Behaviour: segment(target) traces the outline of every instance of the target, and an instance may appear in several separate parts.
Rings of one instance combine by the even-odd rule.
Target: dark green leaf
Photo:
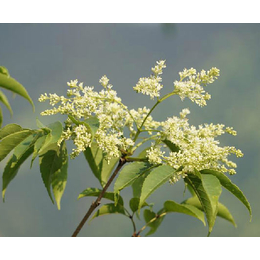
[[[172,153],[173,152],[177,152],[181,149],[179,147],[170,141],[166,139],[161,142],[165,143]]]
[[[101,189],[93,188],[87,188],[87,189],[80,193],[78,197],[78,199],[82,198],[83,197],[91,196],[98,197],[102,191]],[[103,194],[103,198],[105,198],[112,201],[116,201],[114,199],[114,193],[112,192],[106,192]],[[119,195],[118,204],[123,205],[123,200],[121,196],[120,197]]]
[[[126,216],[127,216],[126,214],[123,206],[119,204],[116,206],[115,207],[114,203],[110,203],[112,204],[106,204],[101,207],[93,216],[90,221],[91,221],[95,218],[103,215],[112,214],[122,214]]]
[[[34,149],[33,153],[30,167],[32,167],[32,165],[37,156],[38,156],[40,148],[42,147],[45,141],[46,137],[46,135],[39,137],[35,143],[34,148]]]
[[[218,179],[223,187],[227,189],[229,191],[235,196],[245,205],[249,212],[251,219],[252,217],[252,213],[250,204],[245,196],[241,190],[233,183],[231,181],[225,174],[217,171],[211,170],[203,170],[200,172],[204,175],[205,174],[209,174],[213,175],[218,178]]]
[[[143,183],[140,199],[139,210],[147,198],[158,188],[163,184],[169,180],[173,175],[175,170],[171,167],[167,165],[161,165],[156,168],[151,170],[150,174],[146,177]]]
[[[204,218],[204,213],[200,210],[194,206],[190,205],[185,205],[179,204],[173,201],[166,201],[164,204],[164,206],[165,212],[169,213],[170,212],[174,212],[186,214],[194,217],[200,220],[205,226],[206,224]]]
[[[126,165],[124,167],[120,172],[118,176],[114,185],[114,192],[116,193],[121,190],[128,186],[129,186],[138,178],[143,174],[148,171],[153,166],[147,162],[140,162],[136,161],[138,162],[133,162]]]
[[[60,202],[66,186],[67,180],[68,157],[66,146],[66,143],[63,141],[60,146],[59,156],[61,161],[61,165],[59,169],[53,173],[52,177],[52,181],[51,181],[53,193],[57,204],[57,207],[60,211]]]
[[[236,224],[233,217],[229,211],[223,204],[219,202],[218,205],[218,209],[217,216],[218,216],[230,222],[236,227]],[[193,197],[188,199],[181,203],[187,205],[185,204],[191,205],[203,211],[203,208],[198,198],[197,197]]]
[[[40,137],[37,133],[35,136],[31,135],[18,145],[16,147],[13,154],[7,163],[4,170],[3,177],[2,197],[4,199],[7,186],[16,175],[20,167],[28,157],[32,154],[35,141]]]
[[[28,100],[32,106],[34,110],[34,106],[33,102],[30,97],[25,88],[17,81],[13,78],[7,76],[1,73],[0,74],[0,87],[2,87],[11,91],[23,97]]]
[[[131,209],[134,214],[138,209],[139,204],[140,202],[140,198],[132,198],[129,202],[130,209]],[[142,208],[146,206],[149,206],[145,201],[142,206]]]
[[[0,102],[1,102],[6,106],[9,111],[12,117],[13,113],[13,112],[8,100],[5,94],[0,90]]]
[[[154,212],[148,209],[145,209],[144,212],[144,218],[146,222],[150,228],[149,232],[145,235],[147,236],[151,235],[156,232],[156,231],[162,222],[165,216],[159,217],[158,218],[156,217],[164,211],[164,209],[160,210],[157,214]],[[153,222],[149,223],[151,221]],[[151,220],[155,220],[153,221]],[[156,218],[158,219],[155,219]]]
[[[87,148],[84,152],[85,157],[88,162],[91,169],[94,174],[99,181],[102,187],[104,187],[112,171],[117,163],[119,159],[120,158],[113,158],[111,159],[109,165],[102,150],[98,148],[98,147],[97,143],[93,142],[91,145],[91,147],[87,147]]]
[[[99,121],[97,117],[91,117],[89,118],[84,121],[85,125],[87,124],[91,131],[91,135],[92,137],[91,139],[93,142],[94,136],[99,127]]]
[[[48,146],[47,150],[45,150],[45,153],[40,155],[39,158],[41,176],[46,188],[49,195],[53,203],[54,203],[51,193],[52,178],[55,173],[55,172],[60,170],[62,166],[62,157],[60,152],[60,148],[57,144],[53,143],[53,144]]]
[[[16,132],[8,135],[4,137],[0,143],[0,161],[2,161],[12,150],[24,140],[30,135],[34,132],[31,130],[21,130],[23,131]]]
[[[20,125],[14,124],[9,124],[5,126],[1,129],[0,130],[0,140],[9,135],[13,133],[22,131],[22,127]]]
[[[202,175],[198,172],[197,171],[195,176],[195,174],[188,174],[185,178],[184,180],[191,186],[198,197],[203,207],[204,212],[205,212],[209,228],[209,234],[210,234],[214,225],[216,217],[218,204],[218,200],[222,190],[221,185],[219,181],[215,176],[211,175]]]

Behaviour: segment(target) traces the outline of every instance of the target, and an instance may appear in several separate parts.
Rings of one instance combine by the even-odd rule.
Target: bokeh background
[[[231,177],[232,181],[240,187],[250,202],[253,210],[253,218],[251,222],[246,208],[231,194],[224,190],[219,200],[229,208],[238,226],[237,228],[218,217],[211,236],[232,237],[260,237],[260,207],[259,203],[260,193],[260,136],[259,132],[260,126],[259,114],[260,108],[260,54],[259,50],[260,24],[0,24],[0,65],[7,67],[11,75],[24,85],[35,103],[36,109],[35,114],[26,100],[18,96],[13,99],[11,94],[6,91],[14,112],[12,119],[4,107],[4,124],[17,123],[28,128],[36,128],[36,118],[47,124],[64,118],[58,116],[46,117],[39,116],[41,111],[48,108],[48,104],[37,101],[41,93],[56,93],[64,96],[67,88],[66,82],[72,79],[77,79],[87,85],[99,88],[99,80],[105,73],[128,108],[150,107],[154,104],[148,97],[134,92],[132,88],[140,77],[149,76],[151,68],[157,60],[166,59],[167,66],[163,75],[164,94],[172,90],[174,80],[178,78],[178,72],[184,68],[209,69],[214,66],[220,69],[221,76],[215,83],[208,86],[207,90],[213,96],[206,107],[201,108],[186,99],[183,103],[177,96],[169,99],[160,105],[153,115],[156,120],[163,120],[172,115],[178,115],[182,108],[188,107],[191,111],[190,123],[196,125],[204,123],[222,123],[228,126],[233,126],[238,133],[237,137],[223,136],[220,140],[223,145],[233,145],[242,150],[245,157],[235,160],[238,165],[237,175]],[[84,198],[77,200],[77,195],[87,187],[98,187],[98,182],[92,174],[82,154],[74,160],[69,160],[68,180],[66,189],[62,199],[60,212],[51,202],[41,179],[37,158],[31,170],[28,162],[23,165],[18,174],[8,187],[6,194],[6,203],[0,202],[0,236],[19,237],[58,237],[71,235],[94,198]],[[181,214],[168,214],[154,236],[163,237],[190,236],[194,237],[207,235],[207,229],[197,219]],[[130,220],[121,215],[112,215],[98,218],[85,225],[79,236],[132,236],[132,226]],[[174,185],[167,184],[158,189],[147,201],[155,203],[154,209],[159,210],[165,200],[171,199],[180,202],[189,196],[188,192],[183,196],[184,185],[182,181]],[[122,192],[127,201],[131,195],[131,187]],[[0,171],[3,172],[6,160],[0,163]],[[136,221],[139,228],[144,225],[144,221]]]

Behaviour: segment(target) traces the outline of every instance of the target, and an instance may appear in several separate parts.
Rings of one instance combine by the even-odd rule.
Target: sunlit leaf
[[[102,191],[101,189],[93,188],[87,188],[87,189],[80,193],[78,197],[78,199],[82,198],[83,197],[91,196],[98,197]],[[103,194],[103,198],[105,198],[112,201],[115,201],[114,194],[113,192],[106,192]],[[121,196],[119,196],[118,200],[118,204],[123,205],[123,200]]]
[[[229,211],[223,204],[219,202],[218,205],[218,209],[217,216],[222,218],[230,222],[236,227],[236,224],[233,217]],[[192,197],[182,202],[182,204],[192,205],[193,206],[203,211],[203,208],[198,198],[196,197]]]
[[[209,235],[210,234],[215,223],[216,216],[217,212],[218,202],[219,197],[222,191],[220,182],[219,181],[215,176],[211,175],[202,175],[198,172],[197,171],[195,176],[195,174],[187,174],[187,175],[184,180],[191,186],[198,197],[201,203],[207,219],[209,231]]]
[[[1,102],[6,106],[9,111],[12,117],[13,113],[13,112],[8,100],[5,94],[0,90],[0,102]]]
[[[171,200],[164,202],[164,206],[165,212],[170,213],[168,212],[173,212],[185,214],[192,216],[200,220],[205,226],[206,224],[204,218],[204,213],[200,210],[194,206],[190,205],[185,205],[179,204],[173,201],[169,201]]]
[[[90,221],[94,220],[93,219],[103,215],[112,214],[122,214],[126,216],[127,216],[125,212],[125,210],[123,206],[119,204],[116,206],[115,207],[114,203],[110,203],[112,204],[106,204],[102,206],[99,210],[97,210],[93,216]]]
[[[20,125],[14,124],[9,124],[5,126],[1,129],[0,130],[0,140],[9,135],[16,132],[22,131],[22,127]]]
[[[148,176],[144,180],[141,192],[139,208],[140,209],[143,204],[148,197],[158,188],[170,179],[173,175],[175,170],[171,167],[167,165],[161,165],[156,168],[152,169]]]
[[[23,97],[28,100],[32,106],[34,110],[34,106],[33,102],[25,88],[17,81],[13,78],[8,76],[1,73],[0,74],[0,87],[2,87],[11,91]]]
[[[148,209],[145,209],[143,215],[144,213],[144,218],[146,222],[150,228],[149,232],[145,234],[147,236],[151,235],[156,232],[158,228],[164,219],[165,216],[160,217],[158,218],[156,217],[160,214],[164,211],[164,209],[160,210],[157,214],[154,212]],[[156,220],[152,221],[153,219],[155,219]],[[153,222],[149,223],[151,221]]]
[[[2,161],[12,150],[24,140],[35,131],[29,130],[21,130],[23,131],[16,132],[11,134],[4,137],[0,143],[0,161]]]
[[[248,210],[251,218],[252,218],[252,212],[250,204],[245,196],[241,190],[233,183],[231,181],[225,174],[217,171],[211,170],[202,170],[201,172],[203,175],[208,174],[215,175],[213,176],[217,177],[223,187],[225,188],[240,200],[245,206]]]

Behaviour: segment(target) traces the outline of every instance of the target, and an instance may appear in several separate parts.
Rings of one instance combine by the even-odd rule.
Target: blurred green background
[[[237,137],[227,136],[220,137],[222,145],[233,145],[242,150],[245,157],[234,160],[238,164],[237,175],[230,177],[244,192],[251,204],[253,212],[253,218],[250,224],[248,210],[231,194],[224,190],[219,200],[230,209],[238,226],[237,229],[222,219],[217,220],[211,236],[231,236],[246,237],[260,236],[260,207],[259,203],[260,191],[260,153],[259,149],[260,139],[259,101],[260,95],[260,54],[259,50],[260,24],[0,24],[0,65],[7,67],[11,75],[24,85],[35,103],[36,109],[35,114],[27,101],[17,95],[14,100],[6,91],[15,115],[11,119],[7,110],[3,107],[4,119],[3,125],[10,123],[17,123],[29,128],[36,128],[36,117],[46,124],[58,120],[63,120],[59,116],[41,117],[40,112],[48,107],[48,103],[39,103],[37,100],[41,93],[56,93],[64,96],[67,88],[66,82],[72,79],[77,79],[87,85],[99,88],[99,80],[105,73],[125,104],[130,108],[134,108],[146,106],[150,107],[154,104],[148,97],[134,92],[132,88],[141,76],[150,76],[150,69],[158,59],[166,59],[167,66],[163,75],[164,94],[172,90],[174,80],[179,78],[178,73],[184,68],[209,69],[214,66],[220,69],[220,78],[206,89],[213,97],[203,109],[188,100],[181,102],[177,96],[161,104],[153,115],[156,120],[165,120],[167,116],[178,115],[182,108],[188,107],[191,111],[190,123],[196,125],[203,123],[222,123],[228,126],[233,126],[238,133]],[[62,199],[60,211],[51,203],[41,179],[38,162],[29,170],[29,161],[21,167],[20,171],[7,190],[5,203],[0,202],[0,236],[70,236],[92,202],[93,198],[83,198],[77,202],[77,195],[87,187],[98,187],[98,182],[92,175],[83,155],[69,161],[68,180],[66,189]],[[154,236],[207,236],[207,229],[196,219],[182,214],[168,214]],[[84,227],[79,236],[132,236],[132,225],[128,218],[118,215],[99,217]],[[155,203],[154,209],[159,210],[165,200],[171,199],[180,202],[189,196],[188,191],[183,198],[184,183],[181,181],[174,185],[167,184],[158,189],[147,201]],[[128,199],[132,196],[129,188],[121,193]],[[144,221],[136,221],[139,228],[143,227]],[[2,173],[6,159],[0,165]]]

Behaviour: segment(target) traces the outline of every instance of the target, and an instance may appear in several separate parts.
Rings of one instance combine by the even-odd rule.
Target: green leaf
[[[119,204],[116,206],[115,207],[114,203],[109,203],[111,204],[106,204],[101,207],[93,216],[90,221],[91,221],[95,218],[103,215],[112,214],[122,214],[126,216],[127,216],[125,212],[125,210],[123,206]]]
[[[88,128],[90,128],[91,132],[91,137],[92,135],[91,139],[93,142],[94,136],[95,134],[98,129],[100,124],[99,125],[99,121],[97,117],[91,117],[89,118],[84,121],[85,125],[87,124]]]
[[[29,130],[21,130],[23,131],[16,132],[8,135],[4,137],[0,143],[0,161],[2,161],[12,150],[24,140],[35,131]]]
[[[16,132],[22,131],[22,127],[20,125],[14,124],[9,124],[5,126],[1,129],[0,130],[0,140],[9,135]]]
[[[15,148],[13,154],[7,163],[4,170],[3,175],[2,197],[4,200],[5,196],[5,193],[8,185],[11,181],[16,176],[18,171],[20,167],[28,157],[32,154],[35,141],[39,138],[39,134],[35,134],[37,135],[31,135],[28,137]]]
[[[172,153],[173,152],[177,152],[181,149],[179,147],[170,141],[166,139],[161,142],[165,143]]]
[[[156,168],[151,170],[150,174],[146,177],[143,183],[140,199],[139,210],[147,198],[158,188],[163,184],[169,180],[172,175],[173,175],[175,170],[171,167],[167,165],[161,165]]]
[[[48,146],[48,147],[44,154],[39,155],[40,170],[42,178],[43,181],[51,200],[54,203],[51,192],[52,178],[54,174],[62,168],[62,157],[60,152],[60,148],[57,144],[53,143],[52,145]]]
[[[164,208],[167,213],[172,212],[174,212],[186,214],[194,217],[200,220],[204,225],[205,226],[206,224],[204,218],[204,213],[200,210],[194,206],[190,205],[185,205],[179,204],[173,201],[169,201],[171,200],[164,202]]]
[[[140,202],[140,198],[132,198],[129,202],[130,209],[131,209],[134,214],[138,209],[139,204]],[[142,208],[146,206],[149,206],[149,203],[148,205],[145,201],[142,206]]]
[[[2,109],[0,105],[0,129],[1,127],[3,122],[3,118]]]
[[[113,158],[111,159],[109,165],[105,157],[103,152],[100,148],[99,150],[97,143],[93,142],[92,141],[91,147],[87,147],[85,151],[84,150],[84,155],[93,173],[99,181],[102,187],[104,187],[112,171],[117,163],[119,159],[120,158]]]
[[[17,81],[13,78],[9,77],[8,76],[1,73],[0,74],[0,87],[2,87],[11,91],[23,97],[28,100],[32,106],[34,110],[34,106],[33,102],[25,88]]]
[[[0,66],[0,73],[8,77],[10,76],[9,72],[7,68],[3,66]]]
[[[141,158],[146,158],[147,156],[147,151],[152,147],[146,147],[144,150],[139,153],[138,157]]]
[[[209,231],[209,235],[210,234],[214,225],[216,217],[219,197],[222,191],[220,182],[219,181],[215,176],[211,175],[202,175],[198,172],[196,170],[196,175],[194,174],[187,174],[187,175],[184,180],[192,187],[199,199],[201,203],[207,219]]]
[[[35,143],[34,148],[33,154],[32,156],[30,168],[32,167],[34,161],[38,155],[39,153],[39,151],[43,145],[45,141],[46,137],[46,135],[39,137]]]
[[[9,111],[12,117],[13,113],[13,112],[8,100],[5,94],[0,90],[0,102],[1,102],[6,106]]]
[[[65,141],[63,141],[60,146],[59,156],[61,161],[61,165],[59,169],[53,173],[51,183],[54,196],[54,197],[56,201],[58,210],[60,210],[60,202],[66,186],[67,180],[68,159],[68,157],[66,145]]]
[[[57,143],[61,136],[63,130],[62,123],[58,121],[55,122],[48,125],[47,124],[47,128],[51,130],[46,137],[44,144],[43,144],[38,153],[40,154],[44,153],[47,148],[48,151],[48,147],[53,144]]]
[[[151,169],[152,165],[150,163],[146,162],[140,162],[136,161],[128,164],[123,167],[118,176],[114,185],[114,192],[116,193],[128,186],[129,186],[138,178],[143,174]]]
[[[93,188],[87,188],[87,189],[80,193],[78,197],[78,199],[82,198],[83,197],[91,196],[98,197],[102,191],[101,189]],[[105,198],[112,201],[115,201],[114,194],[113,192],[106,192],[103,194],[103,198]],[[123,205],[123,200],[121,196],[119,196],[118,204]]]
[[[155,233],[158,228],[164,219],[165,216],[162,216],[153,221],[149,224],[148,225],[150,228],[149,232],[145,234],[147,235],[145,236],[153,235],[151,234]],[[148,209],[145,209],[144,212],[144,218],[146,222],[147,223],[148,223],[155,218],[164,211],[164,209],[160,210],[157,214],[154,212]]]
[[[252,218],[252,212],[250,204],[245,196],[241,190],[233,183],[231,181],[225,174],[217,171],[211,170],[203,170],[200,172],[204,175],[205,174],[209,174],[213,175],[218,178],[218,179],[223,187],[225,188],[240,200],[245,206],[248,210],[250,215],[250,218]]]
[[[233,217],[229,211],[223,204],[219,202],[218,205],[218,209],[217,216],[222,218],[230,222],[236,227],[236,224]],[[182,202],[182,204],[192,205],[193,206],[203,211],[203,208],[198,198],[196,197],[192,197]]]

